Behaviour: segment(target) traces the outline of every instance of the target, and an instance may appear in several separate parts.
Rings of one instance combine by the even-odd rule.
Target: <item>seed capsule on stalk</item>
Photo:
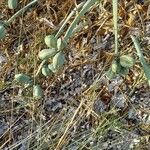
[[[42,73],[44,76],[48,76],[52,74],[52,72],[48,67],[47,65],[46,65],[42,67]]]
[[[8,5],[9,9],[16,9],[18,5],[18,0],[8,0]]]
[[[58,70],[60,68],[64,65],[65,61],[65,58],[63,53],[62,52],[58,52],[53,58],[53,65],[54,69]]]
[[[49,35],[47,36],[46,36],[44,40],[45,40],[45,44],[49,47],[52,48],[56,48],[57,46],[57,40],[54,35]]]
[[[120,72],[120,68],[121,66],[119,62],[115,61],[113,61],[111,68],[114,73],[119,73]]]
[[[32,82],[30,77],[27,75],[20,73],[22,74],[16,74],[15,77],[15,81],[16,81],[23,84],[31,84],[31,82]]]
[[[4,38],[6,35],[6,30],[4,26],[0,24],[0,40]]]
[[[126,55],[122,55],[120,58],[120,63],[122,67],[124,67],[129,68],[133,66],[135,62],[133,58],[130,56]]]
[[[54,48],[50,48],[52,49],[44,49],[40,51],[38,55],[40,59],[44,60],[45,59],[49,59],[49,58],[54,56],[57,52]]]
[[[36,84],[38,85],[34,85],[33,88],[33,96],[35,99],[39,99],[42,98],[43,94],[43,91],[41,87],[39,86],[41,85]]]
[[[53,73],[56,73],[58,71],[54,68],[53,64],[49,64],[48,67]]]
[[[64,49],[65,45],[64,41],[60,38],[57,40],[57,48],[59,51],[63,49]]]

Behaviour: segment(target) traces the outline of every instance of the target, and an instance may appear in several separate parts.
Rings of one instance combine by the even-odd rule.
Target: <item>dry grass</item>
[[[113,22],[112,15],[112,4],[110,0],[104,0],[96,7],[95,7],[83,17],[81,18],[81,22],[87,22],[87,25],[74,35],[70,40],[67,48],[65,51],[67,62],[63,70],[54,76],[47,78],[39,77],[39,82],[44,90],[44,98],[38,101],[33,101],[30,89],[22,92],[24,96],[18,95],[19,87],[14,84],[12,80],[15,73],[21,72],[26,73],[32,76],[36,73],[38,66],[40,62],[37,56],[38,52],[45,47],[44,40],[45,35],[55,33],[59,28],[61,22],[80,1],[64,0],[65,1],[55,0],[41,0],[36,7],[34,7],[28,11],[23,16],[16,19],[8,29],[8,36],[2,41],[0,41],[0,54],[3,54],[7,59],[7,63],[4,63],[0,75],[0,94],[4,95],[5,91],[7,92],[6,97],[6,102],[3,107],[0,107],[0,115],[7,123],[8,127],[0,138],[0,149],[4,149],[7,145],[10,150],[19,149],[20,144],[25,143],[26,149],[43,150],[52,149],[50,150],[68,149],[72,149],[73,145],[78,145],[78,149],[94,149],[99,149],[100,144],[94,147],[88,145],[93,138],[100,143],[102,138],[107,134],[110,129],[115,131],[123,136],[125,131],[131,132],[137,127],[134,123],[130,122],[123,123],[124,118],[126,118],[130,106],[137,110],[131,101],[131,95],[134,95],[134,91],[143,89],[148,92],[148,87],[135,51],[130,35],[135,34],[141,38],[144,54],[148,62],[150,57],[148,50],[150,48],[146,40],[147,36],[147,23],[150,23],[149,17],[150,13],[150,2],[146,0],[143,6],[131,0],[120,1],[119,6],[119,40],[120,50],[122,54],[132,54],[137,61],[135,65],[117,88],[117,92],[122,93],[126,101],[126,107],[121,111],[110,105],[111,99],[115,92],[115,86],[113,91],[109,91],[108,86],[111,82],[107,80],[107,84],[103,81],[105,72],[111,64],[113,58],[114,48]],[[95,71],[96,76],[100,76],[97,83],[94,82],[84,88],[84,82],[81,75],[80,80],[82,86],[80,91],[70,99],[65,99],[64,105],[57,113],[46,111],[45,107],[46,101],[53,96],[54,88],[56,88],[56,94],[59,87],[63,86],[63,82],[69,81],[69,74],[65,74],[71,69],[79,70],[80,73],[83,74],[83,67],[91,64]],[[138,124],[138,128],[142,133],[141,139],[135,149],[148,149],[149,141],[149,125],[143,124]],[[16,12],[8,9],[5,1],[1,1],[0,7],[1,13],[0,19],[4,20],[9,18]],[[102,99],[100,100],[110,107],[102,113],[98,114],[93,110],[93,105],[96,99]],[[110,36],[109,41],[109,45],[101,49],[105,35]],[[20,9],[29,2],[29,0],[20,1]],[[145,108],[140,112],[149,114],[149,108]],[[92,60],[92,53],[96,48],[96,58]],[[69,54],[74,55],[70,62]],[[90,41],[94,38],[96,46]],[[118,136],[114,144],[117,143],[120,137]],[[95,76],[93,76],[92,81],[95,81]],[[50,22],[43,21],[43,18]],[[68,27],[73,18],[67,25]]]

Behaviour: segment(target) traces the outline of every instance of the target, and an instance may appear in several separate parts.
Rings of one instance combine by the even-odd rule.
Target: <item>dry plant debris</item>
[[[111,66],[114,59],[114,40],[113,25],[112,0],[101,0],[82,16],[74,31],[74,35],[70,38],[66,49],[62,50],[65,55],[65,67],[54,74],[43,76],[39,73],[38,81],[42,88],[44,94],[42,98],[34,100],[31,87],[27,88],[14,84],[14,78],[15,74],[22,73],[32,76],[36,74],[41,61],[38,56],[39,52],[43,49],[47,49],[44,39],[46,35],[56,34],[71,11],[84,1],[80,0],[41,0],[22,15],[14,20],[7,28],[7,33],[5,38],[0,41],[0,140],[0,149],[9,150],[22,149],[39,150],[76,150],[80,149],[93,150],[99,150],[112,149],[116,150],[139,149],[148,150],[150,146],[149,144],[150,140],[150,93],[146,78],[130,36],[133,35],[140,39],[140,43],[144,57],[148,64],[150,61],[150,0],[123,0],[118,1],[118,40],[121,56],[128,54],[133,56],[136,61],[133,67],[130,68],[126,76],[117,76],[110,81],[106,78],[105,73]],[[18,6],[14,9],[9,9],[7,1],[0,0],[0,24],[3,20],[7,20],[19,10],[32,1],[29,0],[20,0]],[[72,16],[64,29],[65,32],[76,17]],[[38,85],[35,85],[35,96],[38,96]],[[53,67],[46,64],[45,68]],[[63,31],[61,38],[66,34]],[[43,74],[47,73],[45,69]],[[75,12],[76,16],[79,11]]]

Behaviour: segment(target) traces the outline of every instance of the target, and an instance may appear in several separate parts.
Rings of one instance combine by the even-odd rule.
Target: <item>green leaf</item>
[[[60,38],[57,40],[57,48],[59,51],[64,49],[66,45],[64,41]]]
[[[40,59],[45,60],[43,59],[48,59],[54,56],[57,52],[54,48],[50,48],[52,49],[44,49],[40,51],[38,55]]]
[[[117,74],[113,72],[111,68],[109,68],[109,69],[106,73],[106,77],[110,80],[114,78],[116,75]]]
[[[58,52],[53,58],[53,65],[54,69],[58,70],[59,69],[63,66],[65,62],[65,58],[63,53],[62,52]]]
[[[139,58],[143,69],[146,77],[148,81],[149,86],[150,84],[150,66],[149,65],[144,58],[140,44],[137,38],[133,36],[131,36],[133,42],[136,50],[137,52],[137,54]]]
[[[6,30],[4,26],[0,24],[0,40],[4,38],[6,35]]]
[[[8,0],[8,5],[9,9],[16,9],[18,5],[18,0]]]
[[[80,19],[91,7],[92,6],[96,3],[97,0],[87,0],[84,5],[80,11],[71,24],[67,30],[64,36],[64,39],[67,43],[68,39],[72,36],[73,31],[80,20]]]
[[[49,47],[52,48],[56,48],[57,46],[57,38],[53,35],[49,35],[47,36],[46,36],[44,40],[45,40],[45,44]]]
[[[15,81],[16,81],[22,84],[31,84],[31,82],[32,82],[30,77],[27,75],[20,73],[22,74],[16,74],[15,77]]]
[[[113,61],[111,68],[114,73],[119,73],[120,71],[120,67],[121,69],[120,63],[116,61]]]
[[[49,69],[47,65],[46,65],[42,67],[42,73],[45,77],[46,76],[52,75],[52,71]]]
[[[130,56],[128,55],[122,55],[120,58],[120,63],[122,67],[124,67],[128,68],[132,67],[135,63],[134,59]]]
[[[53,73],[57,73],[55,72],[59,71],[55,69],[53,65],[54,64],[49,64],[48,67]]]
[[[113,21],[114,27],[115,41],[115,54],[118,55],[118,50],[119,52],[118,47],[118,0],[114,0],[112,1],[113,7]]]
[[[43,94],[43,90],[42,89],[40,86],[41,85],[34,85],[33,88],[33,96],[35,99],[39,99],[42,98]]]
[[[123,67],[121,67],[120,70],[119,74],[123,76],[126,76],[129,72],[129,68]]]

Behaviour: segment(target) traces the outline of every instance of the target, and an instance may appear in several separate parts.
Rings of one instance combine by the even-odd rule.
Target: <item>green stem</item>
[[[34,77],[35,78],[38,76],[41,70],[41,69],[46,62],[46,60],[43,60],[39,66],[37,71]]]
[[[17,12],[7,21],[6,22],[5,24],[8,25],[17,17],[22,14],[30,7],[38,2],[38,0],[34,0],[28,4]]]
[[[79,21],[79,20],[88,10],[92,5],[94,5],[97,0],[88,0],[84,5],[80,12],[79,13],[75,18],[66,32],[65,36],[64,37],[64,41],[66,41],[67,43],[68,39],[72,36],[72,33],[74,29]]]
[[[57,38],[60,36],[63,31],[63,30],[65,26],[69,20],[75,13],[77,11],[82,7],[85,2],[81,2],[78,6],[77,4],[77,7],[72,10],[72,11],[68,16],[62,25],[59,29],[59,30],[55,36]]]
[[[135,48],[137,52],[137,54],[139,58],[141,63],[143,64],[147,63],[146,62],[144,58],[143,53],[142,53],[140,44],[137,38],[131,35],[131,38],[134,44]]]
[[[139,58],[144,71],[146,77],[148,81],[149,86],[150,84],[150,67],[144,58],[141,48],[140,44],[136,37],[135,37],[131,35],[131,38],[134,44],[135,48],[137,52],[137,54]]]
[[[118,57],[119,50],[118,52],[118,13],[117,15],[118,9],[118,0],[113,0],[113,17],[114,27],[115,41],[115,53]]]

